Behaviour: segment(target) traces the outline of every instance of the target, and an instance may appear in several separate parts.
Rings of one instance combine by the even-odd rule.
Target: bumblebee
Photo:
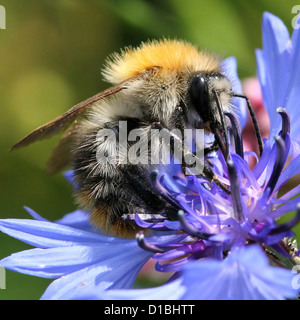
[[[125,214],[144,213],[153,215],[168,211],[168,204],[154,189],[149,178],[150,173],[156,166],[149,163],[144,164],[122,163],[103,163],[97,159],[97,152],[111,153],[112,143],[101,135],[104,129],[112,130],[120,139],[120,121],[126,122],[128,131],[141,129],[147,133],[156,126],[169,132],[176,128],[182,131],[187,128],[202,128],[207,134],[212,133],[215,138],[214,149],[220,148],[226,159],[228,155],[228,140],[227,127],[224,114],[234,112],[230,99],[236,96],[246,99],[256,130],[257,136],[261,146],[261,139],[253,110],[247,97],[233,92],[229,79],[223,74],[220,59],[215,55],[199,50],[188,42],[166,39],[159,41],[149,41],[136,48],[128,48],[109,57],[102,72],[105,80],[110,82],[113,86],[78,104],[62,115],[36,129],[11,148],[16,149],[61,132],[65,131],[60,141],[51,154],[47,166],[48,172],[55,173],[69,165],[73,167],[76,184],[76,198],[81,207],[91,212],[90,217],[92,223],[106,232],[122,236],[134,235],[138,228],[135,223],[122,218]],[[205,165],[202,175],[229,192],[227,187],[222,185],[209,167]]]

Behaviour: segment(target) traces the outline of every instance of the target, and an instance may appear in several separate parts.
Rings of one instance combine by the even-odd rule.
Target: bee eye
[[[198,75],[193,78],[193,80],[191,86],[191,95],[192,101],[196,109],[204,121],[206,121],[208,116],[208,101],[209,103],[208,87],[206,78],[202,75]]]

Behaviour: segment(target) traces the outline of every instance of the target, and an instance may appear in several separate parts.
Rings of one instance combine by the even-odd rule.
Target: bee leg
[[[208,165],[204,164],[203,173],[201,175],[208,179],[211,182],[213,182],[218,186],[226,193],[229,195],[231,194],[230,190],[221,182],[213,171]]]
[[[141,176],[137,171],[138,170],[133,170],[127,169],[127,170],[123,172],[130,182],[131,187],[146,205],[152,208],[156,211],[160,211],[164,207],[165,203],[161,198],[151,187],[146,185],[144,182],[143,178]]]
[[[228,194],[230,194],[230,192],[226,186],[220,181],[216,175],[212,170],[204,161],[204,159],[199,159],[197,156],[187,149],[184,150],[185,156],[189,157],[190,159],[194,159],[196,163],[200,164],[202,168],[202,172],[199,174],[207,179],[211,182],[213,182],[217,185],[224,191]],[[153,127],[166,131],[164,132],[170,135],[170,141],[172,136],[172,139],[181,141],[179,137],[159,122],[154,122],[152,125]],[[182,172],[185,174],[185,171]]]
[[[170,153],[179,160],[179,162],[181,166],[182,173],[187,176],[187,168],[190,168],[189,164],[186,162],[186,158],[190,160],[190,161],[195,160],[194,162],[199,160],[201,164],[204,163],[203,160],[198,159],[195,155],[186,148],[184,142],[184,133],[181,133],[181,138],[177,133],[172,130],[171,131],[160,122],[153,122],[152,124],[152,128],[158,129],[162,132],[163,132],[165,136],[169,136],[170,145]],[[177,154],[174,149],[175,145],[180,146],[181,153],[180,155],[177,151]],[[180,132],[182,132],[183,131],[179,128],[175,128],[180,130]]]
[[[216,139],[213,144],[209,147],[204,148],[204,154],[205,156],[209,154],[218,150],[219,150],[219,146],[216,141]]]
[[[170,121],[174,127],[179,129],[181,133],[181,137],[184,139],[185,118],[185,114],[184,109],[185,107],[182,103],[176,107],[171,117]],[[184,142],[181,143],[182,149],[181,162],[181,169],[184,174],[185,174],[187,166],[188,166],[185,160],[184,153]],[[173,143],[174,138],[175,137],[171,136],[171,140],[172,140],[171,146],[174,146],[174,141]],[[174,153],[174,150],[171,151]]]
[[[165,210],[165,214],[168,220],[175,221],[179,220],[178,219],[178,211],[180,211],[175,208],[171,206],[166,206]]]
[[[141,182],[141,177],[137,174],[128,170],[125,173],[131,183],[131,186],[143,201],[150,209],[143,212],[137,212],[142,220],[146,220],[150,222],[155,222],[162,221],[166,219],[174,221],[178,220],[178,210],[181,209],[176,203],[169,203],[168,199],[164,199],[152,188],[145,186],[145,184]],[[130,214],[126,215],[126,213],[123,217],[124,220],[129,219],[134,220],[134,215]]]

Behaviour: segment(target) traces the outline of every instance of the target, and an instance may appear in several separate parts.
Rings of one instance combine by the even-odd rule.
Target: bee
[[[203,128],[207,134],[212,133],[215,137],[214,149],[220,148],[226,158],[228,154],[227,126],[224,117],[224,112],[233,112],[230,101],[235,96],[245,98],[256,127],[257,123],[247,97],[233,92],[231,83],[222,71],[220,59],[215,55],[199,50],[191,44],[184,41],[163,39],[159,41],[149,41],[136,48],[127,48],[119,53],[115,53],[108,58],[102,72],[104,79],[113,85],[113,86],[76,105],[62,115],[38,128],[14,145],[12,149],[16,149],[64,131],[62,138],[51,154],[47,166],[47,171],[54,174],[69,164],[73,167],[76,184],[76,198],[81,207],[89,211],[92,224],[106,232],[126,237],[136,233],[138,228],[134,222],[121,218],[126,214],[142,213],[151,214],[158,214],[168,209],[168,204],[152,187],[149,175],[154,165],[124,163],[120,164],[102,163],[97,160],[97,150],[109,153],[112,145],[98,134],[103,129],[111,129],[119,136],[119,121],[126,121],[128,130],[141,129],[148,133],[155,125],[170,132],[174,127],[182,130],[186,128]],[[205,166],[202,175],[227,191],[227,187],[222,185],[209,167]],[[262,141],[257,127],[258,140]]]

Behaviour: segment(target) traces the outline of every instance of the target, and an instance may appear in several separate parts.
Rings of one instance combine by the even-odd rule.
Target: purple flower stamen
[[[188,234],[194,237],[200,238],[201,239],[208,240],[211,235],[212,234],[209,234],[201,232],[191,224],[188,222],[186,218],[183,210],[179,210],[178,213],[178,218],[182,227],[183,230]]]
[[[280,114],[282,118],[282,125],[281,136],[284,141],[288,133],[289,135],[290,133],[290,120],[289,115],[286,110],[286,109],[280,107],[278,108],[277,108],[276,112]]]
[[[277,154],[275,162],[273,171],[271,176],[266,187],[266,190],[270,189],[269,193],[269,197],[271,195],[275,187],[279,177],[283,169],[285,163],[286,157],[286,150],[284,140],[280,137],[278,136],[274,138],[277,146]]]
[[[225,112],[225,115],[230,119],[231,123],[231,127],[234,141],[235,145],[235,153],[239,155],[242,158],[244,158],[243,142],[241,126],[240,127],[240,123],[236,115],[232,114],[234,113]]]
[[[231,190],[232,199],[234,214],[235,219],[239,222],[240,222],[244,221],[245,217],[243,213],[243,208],[242,201],[240,193],[240,186],[239,179],[232,160],[228,160],[227,163],[228,171],[230,180]]]
[[[144,236],[143,232],[139,231],[136,236],[137,242],[140,247],[141,248],[147,251],[155,253],[163,253],[166,251],[161,248],[144,240]]]

